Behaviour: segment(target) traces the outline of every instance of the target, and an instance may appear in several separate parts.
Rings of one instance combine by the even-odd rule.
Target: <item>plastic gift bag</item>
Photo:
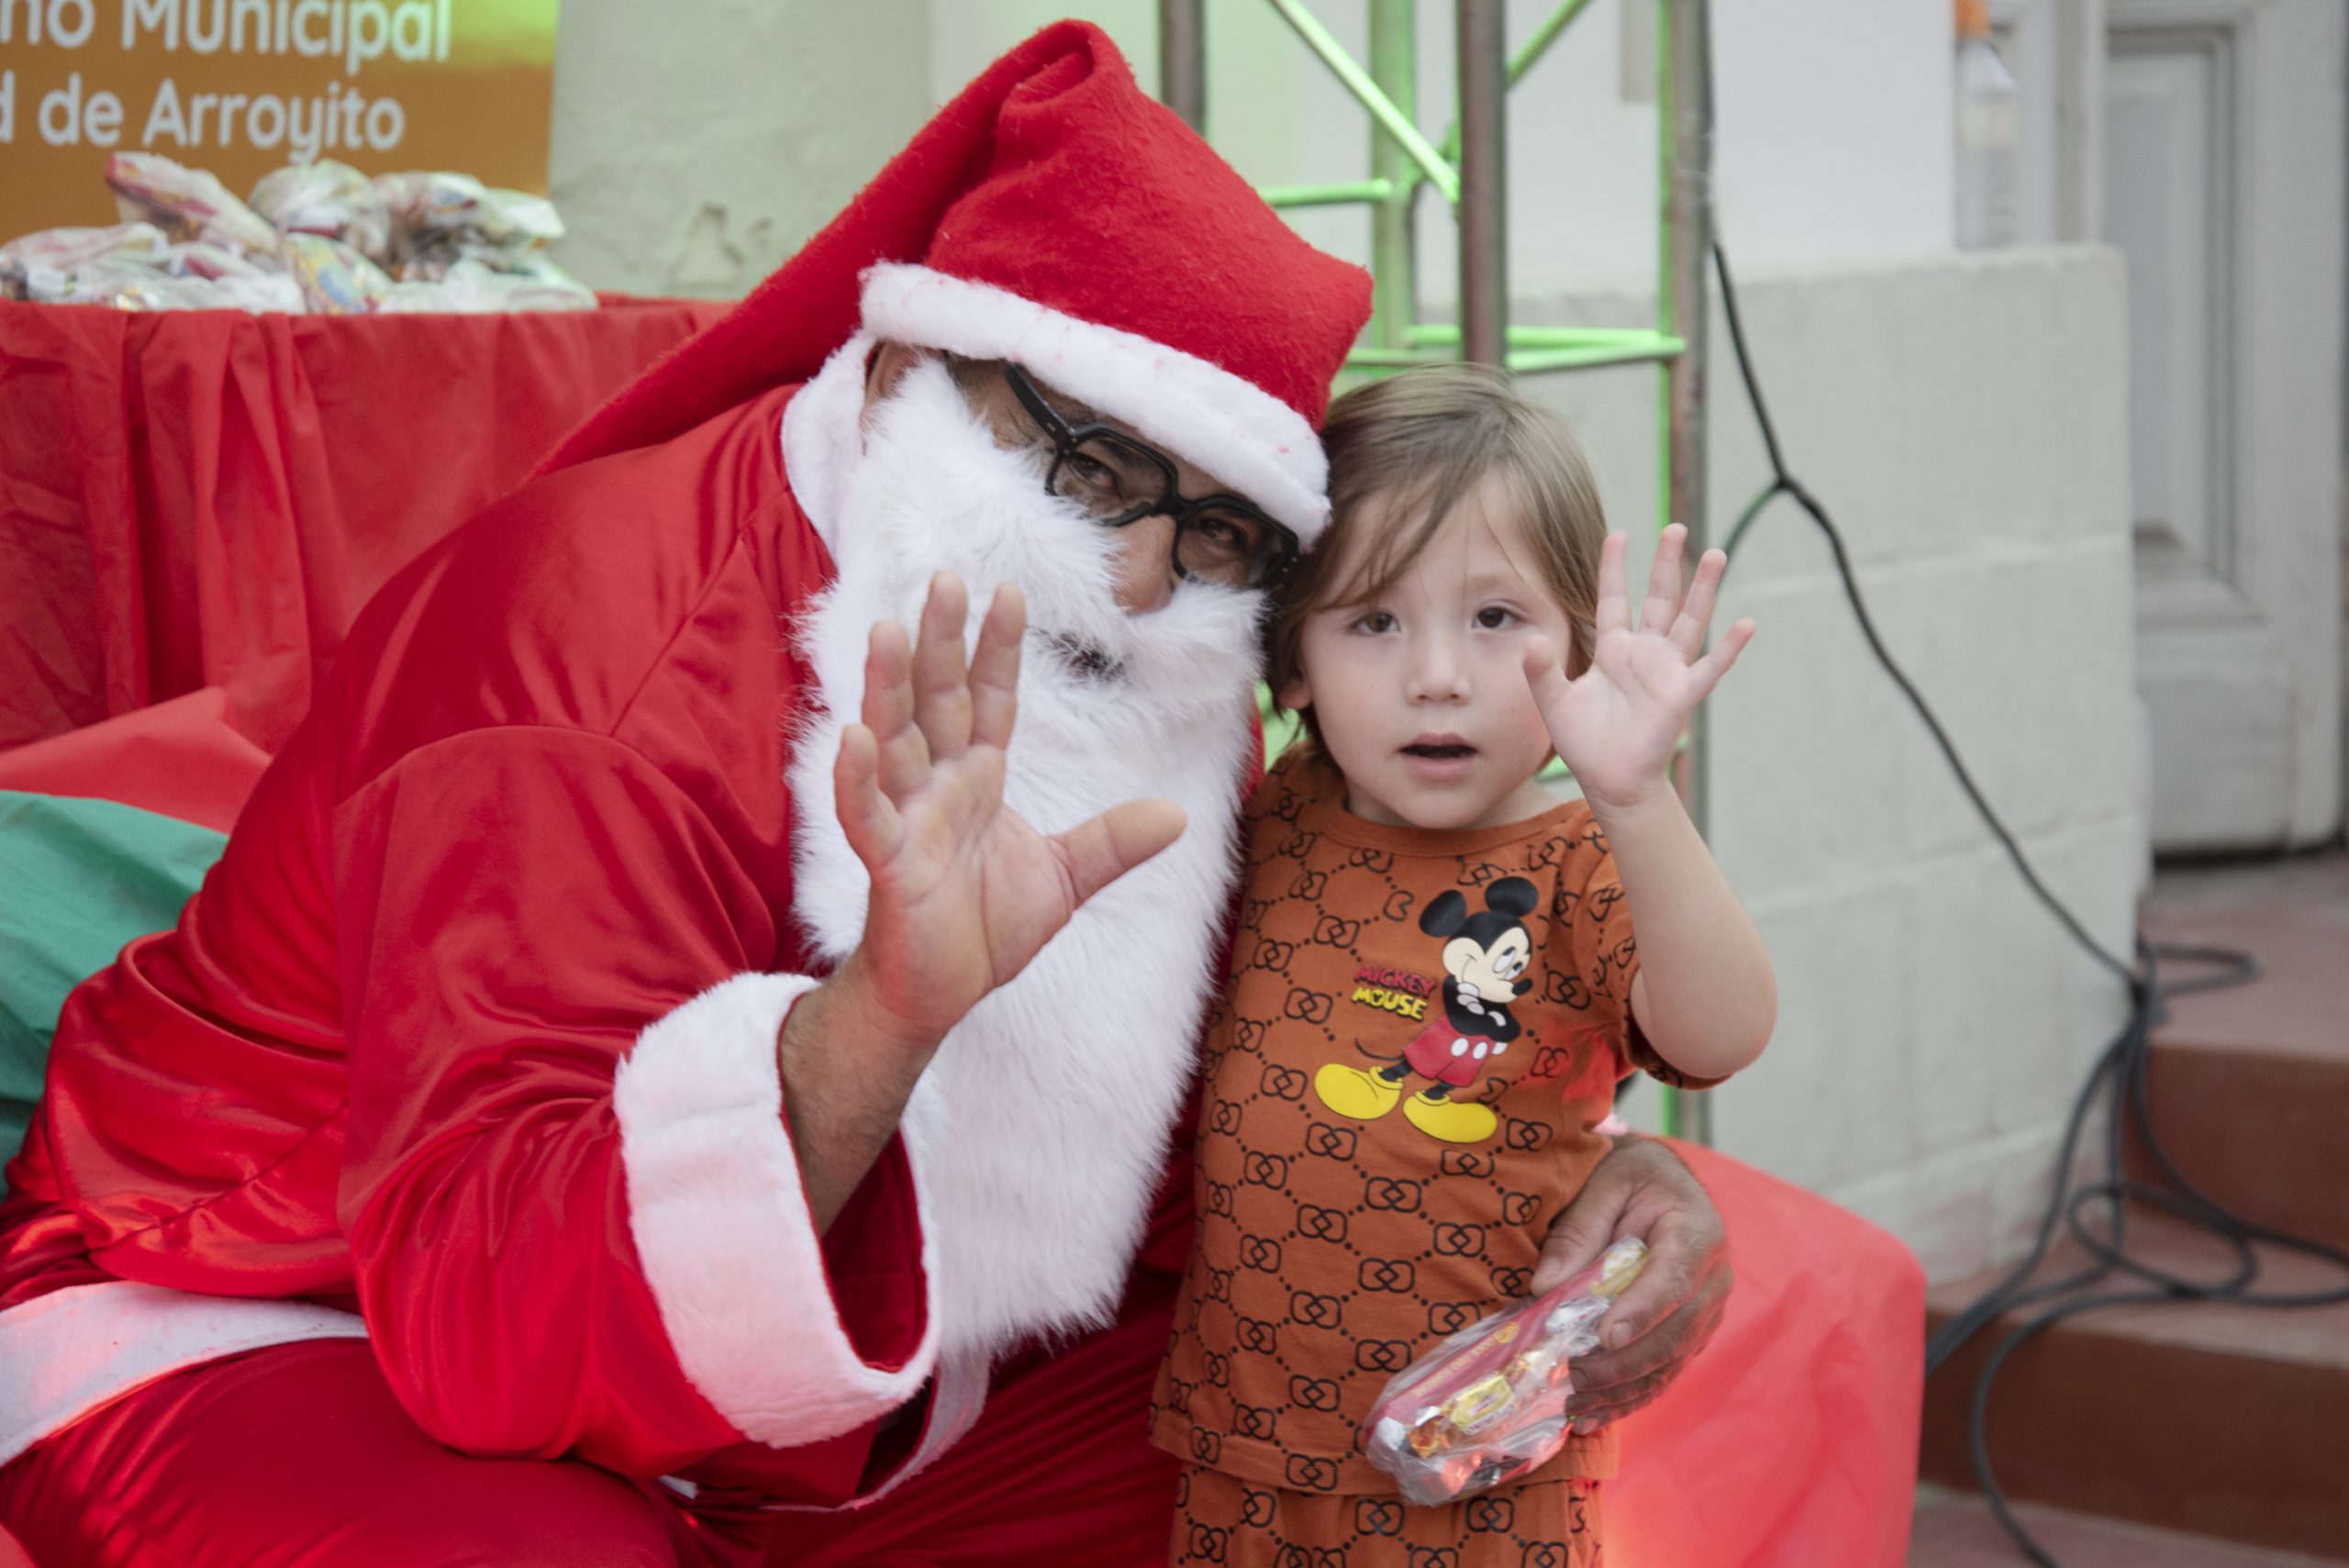
[[[361,314],[374,309],[390,289],[390,280],[360,250],[342,242],[318,235],[292,233],[283,240],[284,258],[311,311],[319,314]]]
[[[283,232],[315,234],[347,243],[379,263],[388,258],[391,216],[370,177],[344,163],[323,159],[306,164],[288,164],[263,176],[250,195],[249,205]]]
[[[466,257],[456,261],[436,281],[395,281],[374,308],[384,313],[451,313],[465,314],[596,308],[597,297],[545,261],[534,261],[515,272],[498,272],[477,261]]]
[[[390,259],[401,281],[439,281],[458,260],[472,259],[499,270],[510,270],[565,231],[551,200],[527,193],[485,186],[477,179],[452,172],[416,171],[378,175],[373,185],[390,217]]]
[[[1422,1505],[1447,1503],[1522,1477],[1554,1455],[1566,1442],[1571,1359],[1597,1351],[1598,1321],[1646,1263],[1647,1247],[1634,1237],[1613,1243],[1596,1263],[1544,1294],[1487,1317],[1456,1332],[1388,1382],[1361,1430],[1363,1446],[1371,1463],[1396,1479],[1405,1500]]]
[[[138,221],[101,228],[68,228],[34,232],[0,246],[0,298],[59,303],[72,297],[81,272],[100,262],[130,266],[150,261],[165,254],[165,237],[151,225]]]
[[[174,241],[201,240],[257,259],[274,255],[279,241],[275,228],[230,193],[209,172],[189,169],[158,154],[127,151],[111,154],[105,174],[124,220],[150,222]]]

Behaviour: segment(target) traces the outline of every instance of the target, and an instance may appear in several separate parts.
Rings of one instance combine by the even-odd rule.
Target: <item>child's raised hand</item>
[[[1730,669],[1755,629],[1750,618],[1735,622],[1709,653],[1703,648],[1726,558],[1719,550],[1706,551],[1684,598],[1680,571],[1687,529],[1675,524],[1661,536],[1637,627],[1633,624],[1625,572],[1626,535],[1610,532],[1600,555],[1594,653],[1588,669],[1570,681],[1546,638],[1531,639],[1525,654],[1525,674],[1553,745],[1595,807],[1626,808],[1641,805],[1665,785],[1664,773],[1689,714]]]

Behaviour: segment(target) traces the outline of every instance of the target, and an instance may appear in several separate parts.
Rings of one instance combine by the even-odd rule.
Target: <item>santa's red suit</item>
[[[0,1232],[0,1514],[40,1559],[241,1562],[402,1513],[376,1550],[396,1562],[435,1529],[465,1553],[579,1518],[622,1561],[657,1512],[685,1556],[756,1555],[752,1509],[871,1499],[930,1465],[981,1416],[994,1361],[1027,1341],[1126,1322],[1049,1370],[997,1372],[998,1403],[1038,1446],[1022,1487],[987,1486],[1033,1553],[1106,1501],[1143,1521],[1142,1553],[1163,1543],[1172,1471],[1146,1451],[1141,1415],[1183,1226],[1145,1236],[1167,1169],[1232,871],[1230,828],[1250,763],[1251,595],[1188,586],[1146,629],[1106,598],[1108,535],[1069,510],[1062,573],[996,495],[1045,502],[1033,462],[983,437],[935,361],[863,426],[867,345],[885,339],[1026,365],[1041,380],[1211,473],[1310,540],[1327,514],[1317,428],[1329,385],[1368,309],[1367,278],[1301,243],[1206,146],[1144,95],[1097,29],[1063,23],[997,62],[769,284],[589,423],[535,480],[401,572],[361,616],[307,720],[273,762],[179,928],[139,941],[71,998]],[[1191,815],[1184,840],[1097,897],[1031,966],[950,1034],[887,1150],[826,1233],[810,1224],[778,1075],[776,1039],[791,1005],[858,940],[864,889],[825,787],[841,719],[856,709],[862,632],[941,566],[1023,581],[1035,626],[1006,800],[1048,832],[1136,795],[1172,795]],[[401,1482],[433,1442],[471,1456],[591,1462],[503,1466],[504,1480]],[[474,1485],[509,1504],[506,1534],[470,1535],[433,1490]],[[1059,666],[1033,651],[1058,638],[1088,656]],[[285,1481],[262,1520],[252,1485]]]

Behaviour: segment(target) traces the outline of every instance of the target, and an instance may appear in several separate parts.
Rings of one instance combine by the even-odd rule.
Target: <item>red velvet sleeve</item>
[[[774,1043],[784,1015],[812,980],[757,972],[776,948],[769,905],[705,816],[659,771],[618,741],[566,728],[515,727],[468,733],[418,749],[337,811],[335,880],[351,1074],[340,1208],[371,1338],[396,1395],[429,1432],[468,1453],[542,1456],[572,1451],[628,1475],[668,1474],[745,1439],[808,1461],[796,1486],[786,1462],[779,1489],[821,1502],[852,1488],[873,1423],[918,1390],[933,1352],[918,1207],[903,1151],[895,1142],[828,1239],[813,1232],[783,1115]]]

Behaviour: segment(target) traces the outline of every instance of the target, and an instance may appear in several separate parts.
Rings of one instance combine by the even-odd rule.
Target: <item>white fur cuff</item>
[[[924,1236],[925,1318],[921,1341],[903,1366],[872,1366],[860,1356],[837,1312],[784,1117],[777,1049],[781,1025],[794,1002],[818,983],[806,976],[747,973],[724,981],[646,1028],[615,1077],[614,1096],[634,1242],[672,1345],[688,1379],[746,1437],[776,1447],[797,1447],[852,1430],[910,1400],[930,1374],[936,1356],[935,1273]]]

